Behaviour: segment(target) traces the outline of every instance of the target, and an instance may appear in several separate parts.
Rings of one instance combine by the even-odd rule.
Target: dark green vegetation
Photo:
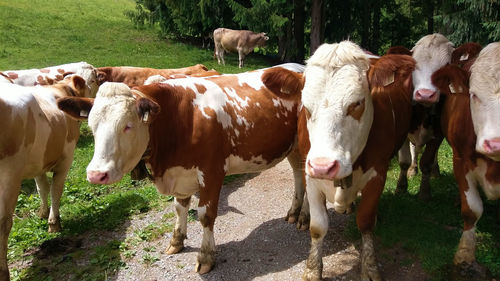
[[[104,280],[126,264],[128,258],[137,254],[131,247],[143,241],[161,239],[164,233],[171,231],[173,223],[173,213],[167,212],[160,221],[146,226],[132,237],[125,239],[119,232],[114,238],[102,239],[100,230],[115,230],[130,223],[131,216],[167,208],[173,198],[159,195],[153,185],[147,181],[132,183],[128,175],[119,183],[109,186],[89,185],[85,179],[85,169],[93,154],[93,139],[86,125],[82,124],[82,132],[71,171],[65,186],[61,207],[63,233],[47,234],[47,223],[36,216],[39,200],[33,181],[25,181],[18,201],[13,228],[10,235],[8,257],[13,280]],[[128,65],[168,68],[181,67],[201,63],[222,72],[235,72],[270,66],[270,62],[261,56],[251,55],[246,59],[246,67],[240,71],[237,67],[237,55],[227,55],[226,66],[218,66],[212,56],[213,52],[159,37],[157,27],[145,27],[139,30],[123,15],[124,10],[134,10],[134,0],[90,0],[82,1],[60,0],[20,0],[16,1],[0,0],[0,70],[39,67],[79,61],[87,61],[95,66]],[[451,150],[445,144],[439,154],[443,177],[432,181],[434,199],[429,203],[422,203],[415,197],[420,177],[410,180],[410,195],[396,197],[393,193],[399,169],[394,161],[388,180],[386,191],[382,197],[376,234],[380,241],[379,246],[386,248],[401,247],[415,256],[434,279],[446,279],[446,265],[451,263],[460,236],[462,224],[455,181],[452,174]],[[478,225],[478,260],[489,268],[496,276],[500,275],[500,226],[495,221],[495,205],[491,202],[485,202],[485,212]],[[83,239],[95,240],[95,247],[83,249],[78,247]],[[346,235],[355,241],[359,236],[353,222]],[[152,253],[141,257],[145,264],[154,263],[156,258]],[[33,265],[26,267],[21,264],[31,261]],[[409,260],[401,260],[402,265],[409,264]]]

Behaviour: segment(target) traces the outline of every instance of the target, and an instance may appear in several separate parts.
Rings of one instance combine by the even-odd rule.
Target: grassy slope
[[[135,8],[132,0],[80,0],[76,1],[66,0],[24,0],[12,1],[0,0],[0,70],[34,68],[79,61],[86,61],[96,66],[119,65],[129,65],[167,68],[182,67],[199,63],[226,73],[239,72],[236,55],[230,55],[225,66],[218,66],[212,58],[212,51],[163,40],[158,38],[155,28],[137,30],[123,15],[123,10]],[[23,256],[23,252],[57,237],[73,237],[88,231],[94,232],[100,229],[114,229],[131,215],[169,204],[169,199],[158,195],[154,187],[145,181],[132,186],[128,177],[113,186],[89,185],[85,180],[85,167],[89,163],[93,150],[92,138],[85,126],[63,195],[61,212],[64,231],[60,234],[48,234],[46,221],[37,218],[35,212],[40,204],[32,181],[26,181],[18,201],[14,226],[9,239],[9,261],[30,259],[30,255]],[[459,208],[456,202],[457,193],[451,165],[451,150],[445,144],[439,153],[443,177],[432,181],[434,200],[429,203],[422,203],[415,197],[420,177],[410,180],[410,195],[395,197],[392,192],[396,184],[398,169],[395,161],[388,177],[387,189],[381,200],[378,225],[376,233],[385,248],[396,244],[414,253],[435,279],[443,278],[445,272],[444,265],[451,263],[461,232],[461,221]],[[485,213],[478,226],[479,237],[478,260],[489,267],[496,275],[500,275],[500,226],[494,222],[495,207],[493,203],[485,202]],[[79,267],[77,277],[81,279],[103,279],[103,274],[124,265],[118,252],[127,255],[126,242],[117,241],[97,248],[91,253],[77,253],[81,255],[90,255],[91,265]],[[42,280],[50,277],[43,269],[43,265],[35,265],[21,272],[11,267],[11,273],[15,279],[31,279]],[[270,65],[259,56],[249,56],[245,70],[263,67]],[[353,221],[347,234],[356,240],[359,236]],[[64,268],[58,267],[61,272],[54,276],[65,276]],[[403,265],[409,261],[400,261]]]

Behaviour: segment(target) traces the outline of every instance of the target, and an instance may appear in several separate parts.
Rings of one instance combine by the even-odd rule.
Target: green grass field
[[[134,9],[134,0],[59,0],[22,0],[12,1],[0,0],[0,70],[35,68],[85,60],[97,67],[127,65],[161,68],[176,68],[200,63],[224,73],[232,73],[270,66],[270,62],[261,56],[253,55],[246,58],[246,68],[238,69],[236,55],[226,56],[226,66],[219,66],[212,56],[214,51],[165,40],[159,37],[155,26],[136,30],[122,12]],[[33,181],[25,181],[18,201],[13,227],[9,239],[8,259],[10,264],[31,258],[30,251],[43,244],[59,239],[97,232],[102,229],[113,230],[132,215],[168,205],[173,198],[159,195],[153,185],[147,181],[138,182],[131,186],[128,175],[119,183],[109,186],[89,185],[85,179],[85,169],[93,154],[93,138],[84,123],[74,162],[66,183],[61,205],[63,233],[47,234],[47,222],[38,218],[36,212],[40,203]],[[451,263],[460,237],[462,223],[459,206],[456,200],[458,194],[452,171],[450,147],[444,144],[438,156],[443,176],[432,180],[433,201],[426,203],[420,202],[415,195],[419,184],[420,175],[409,181],[410,194],[396,197],[394,191],[399,170],[394,160],[379,208],[379,217],[376,233],[380,247],[390,248],[398,245],[416,256],[424,268],[434,280],[446,279],[447,266]],[[488,267],[495,276],[500,276],[500,226],[495,220],[496,204],[485,201],[484,214],[478,225],[478,261]],[[80,254],[89,256],[92,262],[77,269],[81,280],[104,280],[106,272],[111,272],[125,265],[118,252],[127,255],[126,241],[116,241],[108,245],[96,247],[93,252]],[[66,276],[62,267],[60,272],[48,274],[41,265],[35,264],[27,269],[19,270],[10,265],[11,275],[14,280],[57,280],[51,276]],[[170,231],[170,227],[150,227],[140,234],[148,239],[165,231]],[[352,239],[359,239],[353,218],[345,235]]]

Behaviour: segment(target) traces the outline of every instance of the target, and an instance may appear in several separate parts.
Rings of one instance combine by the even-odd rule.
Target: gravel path
[[[212,271],[202,276],[193,271],[202,236],[202,229],[198,221],[188,224],[188,238],[185,242],[185,249],[180,253],[168,256],[164,252],[168,245],[171,233],[146,245],[142,244],[138,247],[136,257],[126,261],[128,267],[120,269],[117,275],[110,277],[110,280],[266,280],[300,280],[309,250],[310,238],[308,231],[298,231],[295,226],[285,222],[284,217],[290,206],[293,192],[293,179],[291,169],[286,160],[273,168],[258,174],[246,175],[223,187],[219,207],[219,215],[216,221],[214,230],[217,253],[216,265]],[[329,231],[325,240],[324,267],[323,277],[327,280],[359,280],[359,241],[347,242],[342,233],[350,217],[336,214],[330,209],[330,222]],[[400,260],[408,260],[409,254],[397,248],[377,252],[385,280],[425,280],[426,276],[417,261],[401,266]],[[128,238],[136,230],[162,218],[163,212],[151,212],[140,218],[130,221],[125,232]],[[160,259],[149,266],[140,259],[145,254],[144,249],[153,249],[153,254]],[[197,198],[193,197],[192,208],[197,205]]]

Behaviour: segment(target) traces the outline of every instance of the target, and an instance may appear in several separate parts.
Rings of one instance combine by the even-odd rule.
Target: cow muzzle
[[[500,137],[495,137],[497,138],[488,139],[484,140],[483,144],[482,145],[482,152],[479,152],[484,154],[490,158],[496,161],[500,161]]]
[[[110,176],[108,172],[92,171],[88,171],[87,174],[87,179],[90,183],[95,184],[109,184],[110,182]]]
[[[439,98],[439,94],[435,91],[428,89],[422,88],[424,89],[418,89],[415,93],[415,101],[424,105],[431,105],[437,103]]]
[[[306,173],[310,176],[314,178],[333,180],[339,172],[340,167],[340,163],[336,160],[329,158],[323,157],[313,158],[314,159],[307,160],[306,169]]]

